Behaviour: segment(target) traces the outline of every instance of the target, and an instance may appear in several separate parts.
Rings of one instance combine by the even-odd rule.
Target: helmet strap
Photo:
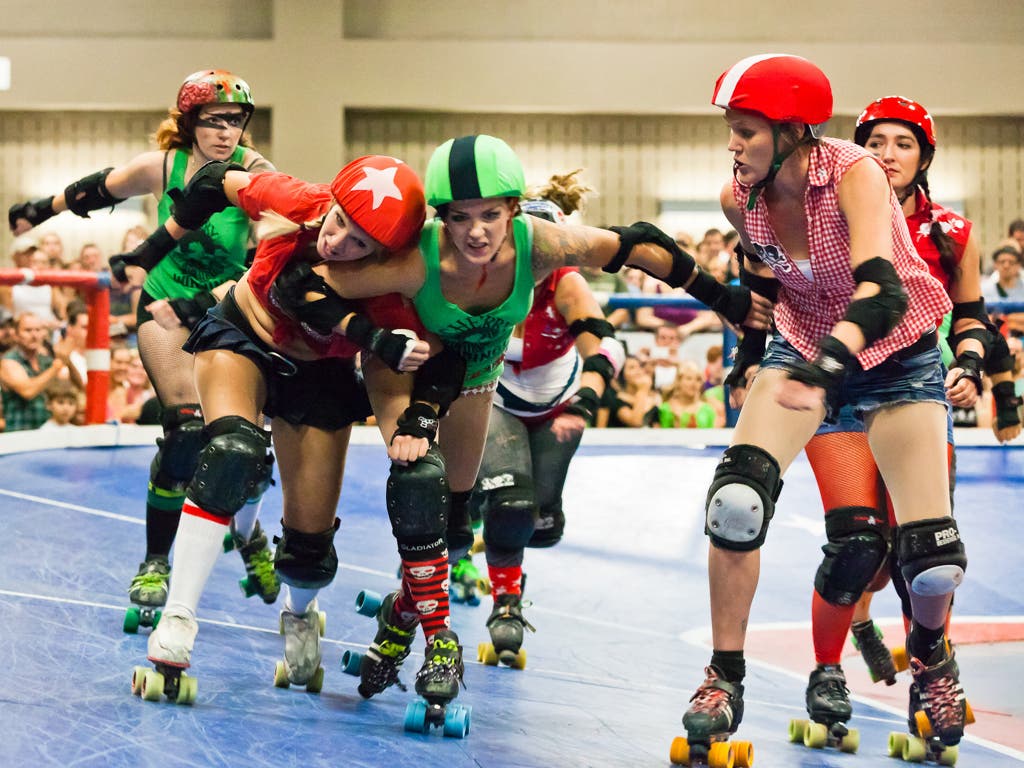
[[[768,172],[763,179],[751,186],[751,191],[746,206],[746,210],[753,210],[755,206],[760,193],[772,183],[785,160],[794,152],[801,142],[796,142],[789,149],[779,152],[779,139],[782,134],[778,123],[772,123],[773,147],[773,159]]]

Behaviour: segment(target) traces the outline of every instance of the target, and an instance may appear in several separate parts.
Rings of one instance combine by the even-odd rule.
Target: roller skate
[[[743,685],[725,682],[714,667],[705,668],[706,679],[691,699],[691,705],[681,720],[688,736],[674,738],[670,748],[670,760],[673,764],[690,766],[705,765],[715,768],[751,768],[754,755],[752,743],[743,741],[729,741],[729,737],[737,730],[743,716]]]
[[[257,520],[251,536],[247,541],[235,531],[233,520],[224,540],[225,553],[237,548],[241,556],[248,575],[238,582],[246,598],[257,595],[267,604],[275,603],[280,590],[280,583],[273,566],[273,554],[269,549],[267,537]]]
[[[304,613],[295,613],[286,609],[280,612],[280,633],[285,637],[284,659],[276,662],[274,678],[274,686],[287,689],[290,685],[304,686],[307,692],[318,693],[322,690],[324,670],[321,664],[320,638],[325,634],[326,615],[319,610],[315,599]]]
[[[486,623],[491,638],[490,644],[485,642],[478,645],[478,660],[490,666],[496,666],[499,662],[515,669],[524,669],[526,665],[526,651],[521,648],[525,629],[535,632],[535,628],[523,617],[522,610],[523,603],[521,594],[503,594],[496,596],[494,607]]]
[[[944,645],[941,659],[932,666],[927,666],[917,658],[911,658],[910,667],[913,678],[909,694],[908,733],[891,732],[889,736],[889,755],[910,762],[933,762],[943,765],[954,765],[958,758],[958,744],[963,735],[964,726],[974,722],[974,715],[959,682],[959,671],[952,652]]]
[[[899,670],[893,655],[883,641],[883,635],[881,631],[869,618],[867,621],[854,623],[851,628],[852,632],[852,642],[855,648],[859,650],[868,668],[870,676],[873,682],[884,680],[887,686],[894,685],[896,681],[895,677]]]
[[[806,693],[806,706],[810,720],[794,719],[789,723],[789,740],[793,743],[801,742],[807,747],[820,749],[826,746],[836,748],[843,752],[855,753],[859,745],[859,730],[847,728],[845,724],[852,715],[848,689],[842,668],[838,665],[820,665],[811,673]]]
[[[197,680],[183,673],[190,665],[190,658],[198,628],[196,620],[190,617],[166,613],[149,638],[147,658],[155,664],[155,670],[140,666],[134,667],[131,684],[131,692],[147,701],[159,701],[162,695],[179,704],[193,704],[197,693]]]
[[[445,737],[464,738],[470,729],[472,707],[452,703],[458,694],[460,684],[464,685],[463,678],[464,667],[461,648],[456,634],[450,630],[441,630],[433,638],[426,652],[424,664],[417,674],[415,690],[422,698],[409,704],[405,714],[404,729],[409,732],[426,733],[433,727],[442,727]]]
[[[356,597],[356,611],[363,615],[377,618],[378,630],[372,643],[365,654],[347,650],[342,657],[342,668],[345,673],[360,677],[358,691],[363,698],[369,698],[384,691],[395,684],[403,691],[408,690],[398,676],[399,669],[410,652],[416,630],[415,625],[408,629],[400,628],[394,618],[394,605],[400,595],[396,590],[382,599],[379,594],[369,591],[363,591]]]
[[[487,578],[482,576],[480,572],[473,563],[471,556],[468,555],[458,560],[451,568],[450,585],[450,597],[452,601],[473,606],[480,605],[480,594],[489,594],[491,587]]]
[[[130,603],[134,604],[127,609],[123,622],[123,630],[127,633],[137,633],[139,626],[156,627],[161,617],[160,609],[166,604],[170,571],[167,556],[152,556],[141,563],[138,572],[133,578],[128,590]]]

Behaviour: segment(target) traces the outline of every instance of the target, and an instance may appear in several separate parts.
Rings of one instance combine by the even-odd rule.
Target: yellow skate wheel
[[[791,743],[799,743],[803,741],[804,734],[808,721],[804,719],[791,719],[789,724],[788,733],[788,738]]]
[[[955,765],[958,759],[958,745],[952,745],[944,748],[938,759],[938,764],[945,766],[951,766]]]
[[[133,670],[131,681],[131,691],[133,695],[141,695],[144,676],[148,670],[146,667],[140,666],[136,666]]]
[[[322,666],[317,668],[317,669],[305,686],[307,692],[312,693],[319,693],[322,689],[324,677],[324,669]]]
[[[498,662],[498,658],[494,647],[491,643],[483,642],[478,645],[478,660],[489,666],[497,666]]]
[[[902,759],[907,762],[924,762],[928,753],[926,742],[921,737],[909,736],[903,746],[902,755]]]
[[[196,678],[181,674],[179,680],[179,684],[178,695],[175,702],[180,705],[189,705],[193,704],[197,696],[198,682]]]
[[[918,734],[924,738],[928,738],[932,736],[932,728],[927,715],[923,710],[919,710],[915,713],[914,718]]]
[[[525,669],[527,661],[527,654],[525,650],[521,648],[509,665],[512,668],[521,670]]]
[[[150,701],[159,701],[164,691],[165,680],[163,674],[151,669],[146,669],[143,678],[140,693],[143,700]]]
[[[491,583],[487,577],[481,577],[476,580],[476,588],[479,593],[485,595],[491,593]]]
[[[274,680],[274,686],[278,688],[282,688],[286,689],[290,687],[290,683],[287,672],[286,666],[284,661],[278,660],[275,665]]]
[[[849,729],[849,730],[846,736],[842,737],[839,746],[840,751],[851,754],[856,752],[859,747],[860,741],[859,729]]]
[[[734,756],[734,765],[738,768],[752,768],[754,760],[754,751],[752,743],[747,741],[734,741],[732,744]]]
[[[731,744],[727,742],[717,742],[710,745],[708,753],[708,764],[709,768],[734,768],[734,752]]]
[[[906,671],[909,667],[909,661],[905,646],[897,646],[892,649],[891,653],[895,668],[899,672]]]
[[[326,613],[322,611],[318,611],[319,627],[319,633],[320,637],[324,637],[326,629]]]
[[[899,732],[890,732],[888,740],[888,757],[902,757],[904,745],[908,737],[907,734]]]
[[[677,765],[690,765],[690,751],[688,742],[685,737],[680,736],[674,738],[670,746],[670,751],[669,758],[671,763]]]
[[[828,729],[825,725],[815,722],[808,722],[804,729],[803,740],[805,746],[816,749],[820,749],[826,746],[828,739]]]
[[[973,724],[975,721],[975,717],[971,706],[969,700],[965,700],[965,724]]]

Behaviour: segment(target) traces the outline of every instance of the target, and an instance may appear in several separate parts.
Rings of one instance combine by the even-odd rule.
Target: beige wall
[[[328,179],[347,156],[364,151],[394,151],[422,169],[429,148],[451,135],[480,129],[499,133],[522,151],[532,180],[541,181],[550,172],[584,165],[602,195],[591,206],[590,221],[601,224],[653,215],[665,196],[711,199],[729,168],[721,146],[721,123],[707,102],[715,77],[730,63],[752,53],[776,50],[806,55],[828,72],[837,97],[833,135],[848,135],[851,118],[873,97],[899,91],[925,102],[939,121],[942,145],[931,180],[938,199],[960,200],[978,224],[986,250],[1010,218],[1024,212],[1022,131],[1024,68],[1024,2],[912,0],[884,7],[791,0],[783,5],[756,0],[723,3],[658,0],[600,2],[587,0],[181,0],[89,0],[49,0],[39,3],[0,0],[0,55],[11,58],[12,88],[0,94],[0,204],[58,190],[78,173],[121,162],[146,146],[145,140],[186,74],[207,65],[228,68],[245,76],[270,123],[262,147],[281,169],[307,178]],[[37,110],[49,114],[57,127],[52,133],[24,131],[26,116]],[[6,258],[10,240],[3,232],[0,255]],[[125,137],[106,144],[104,134]]]

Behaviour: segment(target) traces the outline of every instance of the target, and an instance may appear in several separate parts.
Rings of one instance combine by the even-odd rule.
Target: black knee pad
[[[150,481],[154,487],[170,491],[183,491],[195,473],[199,455],[205,444],[205,439],[203,435],[204,423],[199,404],[187,404],[174,407],[165,411],[162,417],[163,437],[157,439],[158,452],[150,464]]]
[[[962,580],[967,564],[967,560],[956,522],[951,516],[916,521],[899,526],[896,533],[896,550],[902,575],[905,580],[910,593],[924,596],[951,594]]]
[[[815,575],[815,588],[824,600],[832,605],[845,606],[855,604],[882,568],[889,550],[887,525],[876,510],[868,507],[841,507],[827,511],[825,519],[827,542],[822,548],[825,556]]]
[[[564,533],[565,519],[561,499],[556,503],[538,508],[537,517],[533,532],[526,546],[533,548],[545,548],[555,546],[562,538]]]
[[[533,478],[510,470],[480,480],[480,486],[487,494],[483,509],[484,528],[483,537],[488,549],[510,552],[522,550],[530,540],[534,530],[536,517]]]
[[[212,422],[203,430],[208,443],[200,454],[197,469],[187,489],[188,496],[202,509],[226,517],[233,516],[249,499],[256,498],[268,481],[271,466],[266,462],[271,440],[268,432],[239,416],[226,416]]]
[[[304,533],[282,525],[282,536],[273,538],[276,544],[274,565],[281,581],[297,588],[316,589],[328,586],[333,580],[338,568],[338,561],[333,541],[340,524],[339,520],[335,519],[333,526],[326,531],[318,533]]]
[[[759,447],[746,444],[739,444],[727,448],[716,470],[706,501],[706,533],[715,547],[737,551],[749,551],[759,548],[763,543],[782,485],[779,466],[775,458]]]
[[[393,533],[402,552],[413,553],[444,545],[445,534],[452,503],[444,459],[436,447],[431,446],[425,456],[408,465],[392,464],[386,488],[386,502]]]

